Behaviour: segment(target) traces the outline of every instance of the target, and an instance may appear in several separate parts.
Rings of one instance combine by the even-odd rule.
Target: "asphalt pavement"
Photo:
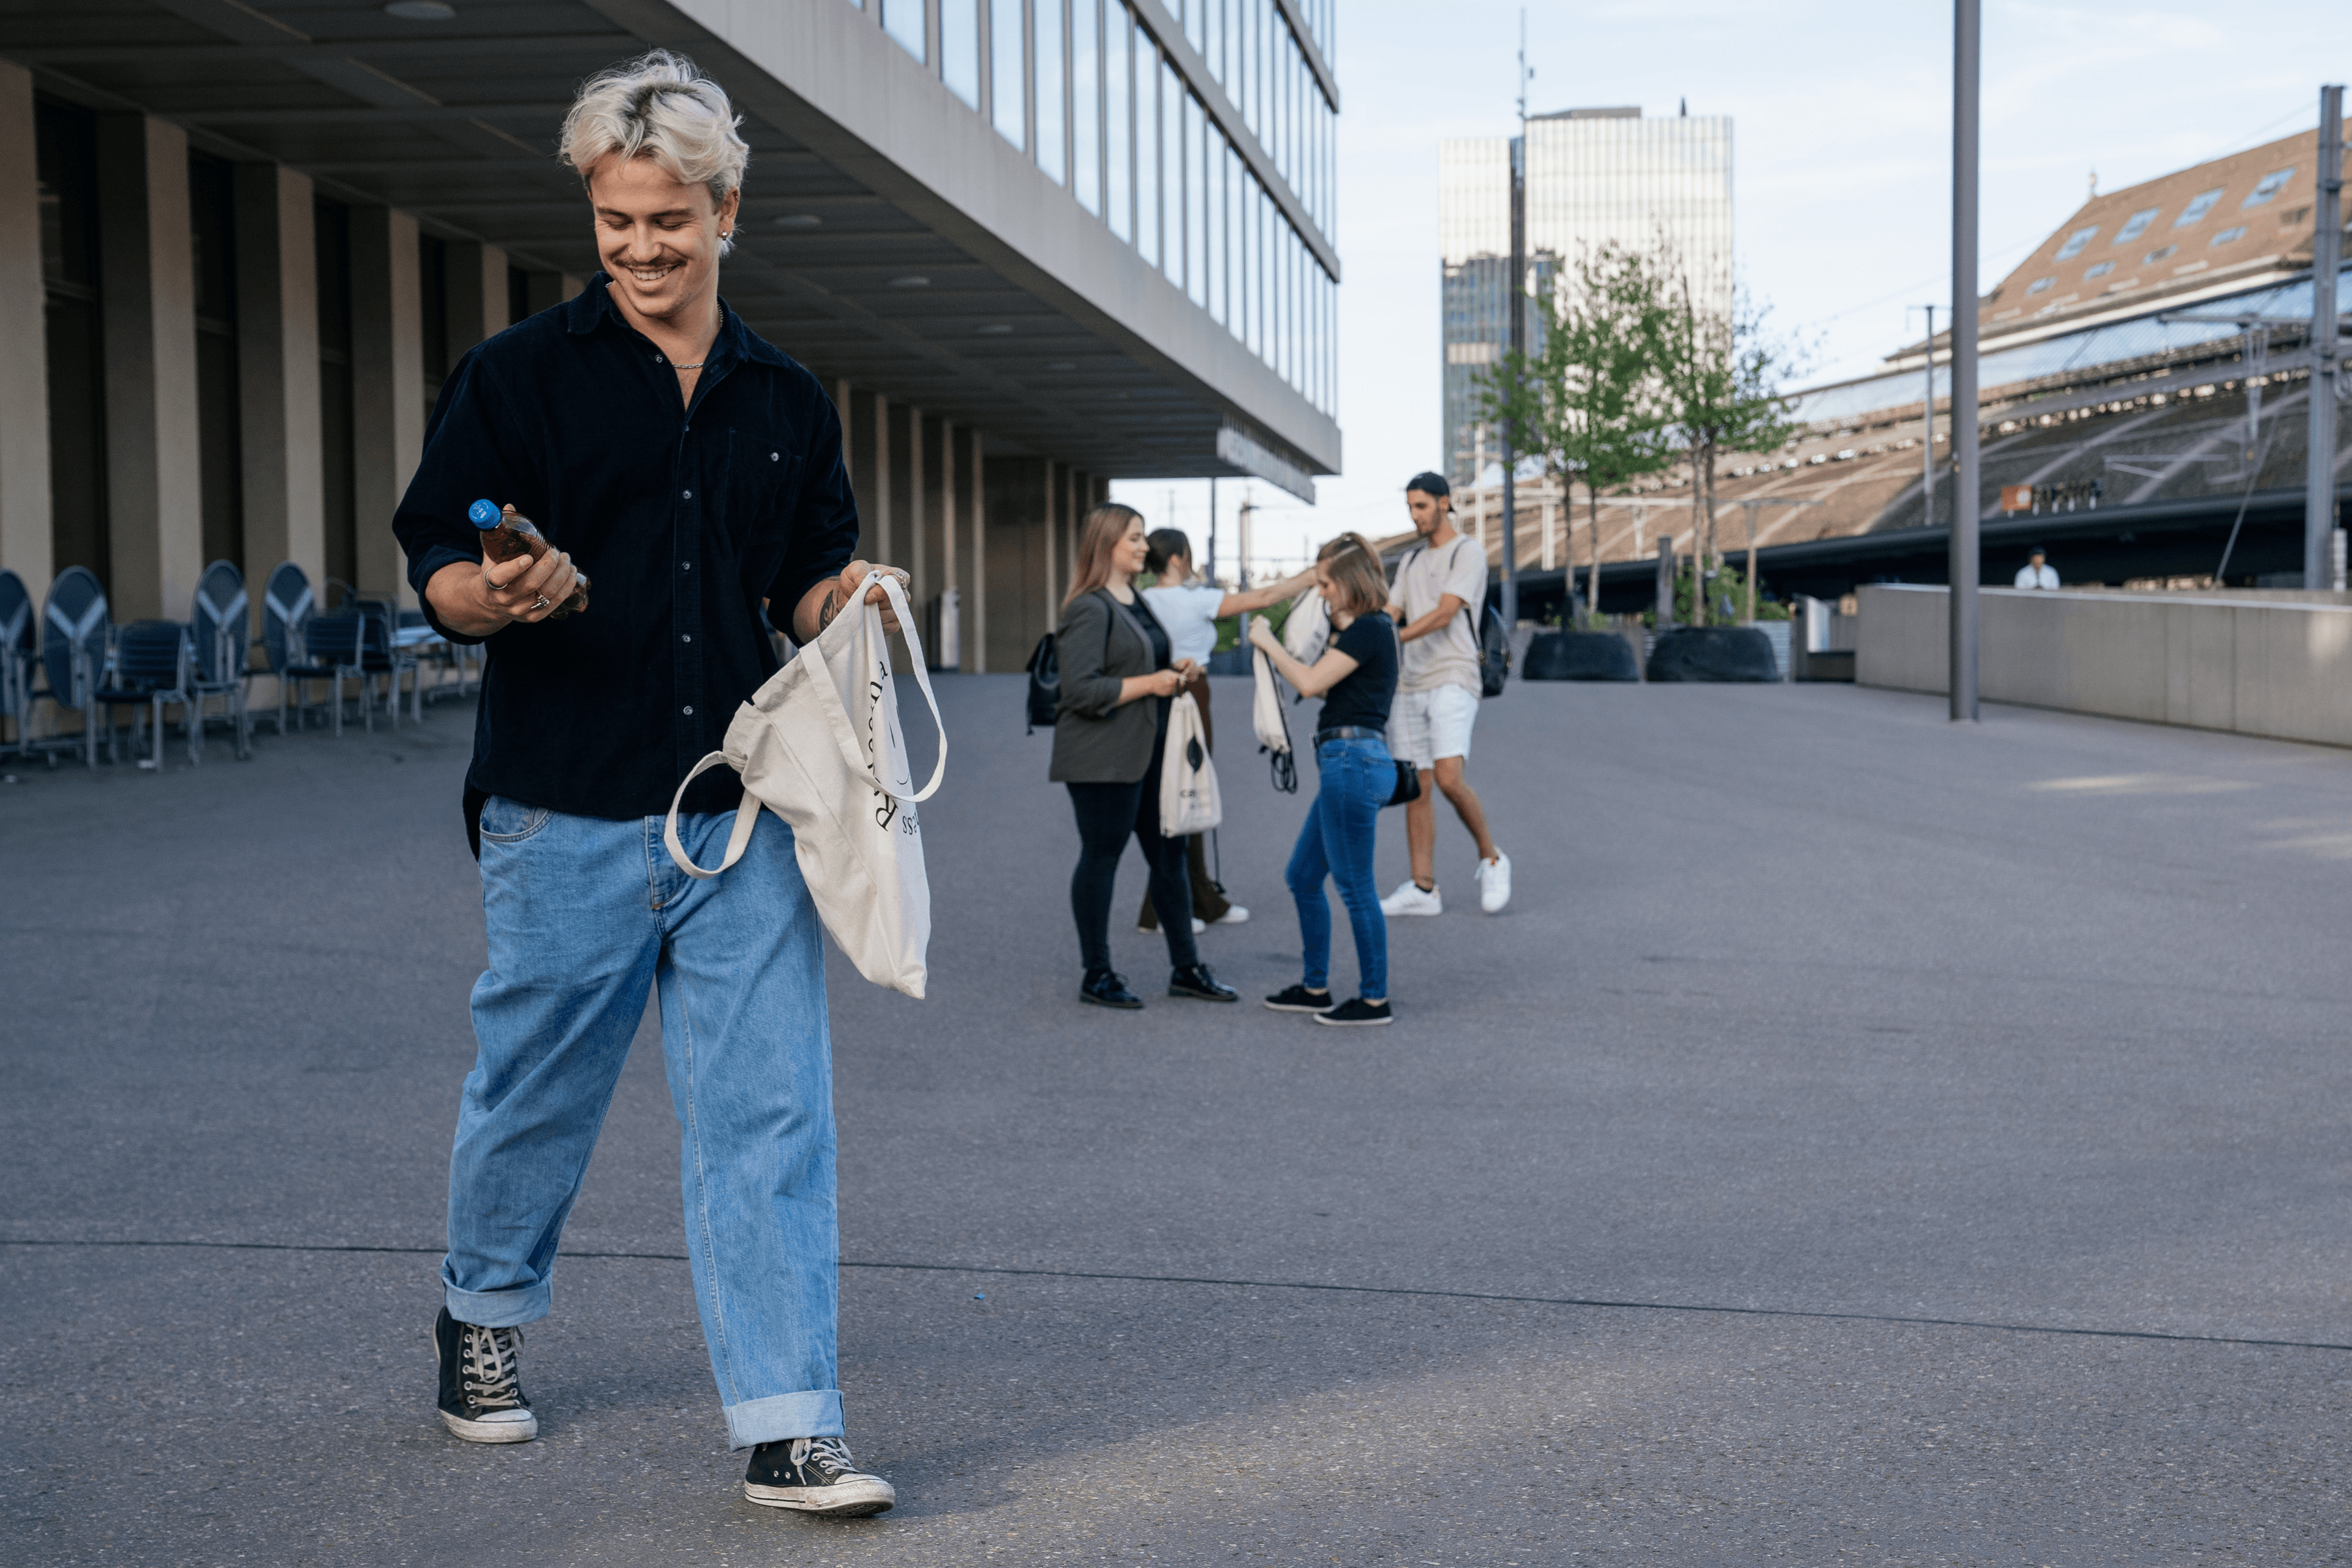
[[[2345,912],[2352,886],[2352,752],[2004,708],[1955,728],[1937,700],[1835,687],[1515,686],[1484,710],[1470,769],[1517,873],[1508,911],[1478,913],[1468,841],[1441,805],[1442,917],[1391,923],[1392,1029],[1334,1031],[1253,1005],[1297,975],[1297,931],[1279,875],[1307,795],[1278,796],[1245,744],[1246,683],[1224,682],[1223,879],[1254,919],[1202,937],[1203,953],[1253,1004],[1224,1008],[1161,996],[1162,950],[1130,928],[1141,862],[1124,866],[1113,944],[1147,1011],[1084,1008],[1066,894],[1076,835],[1013,678],[948,677],[949,782],[923,817],[936,915],[929,1000],[883,994],[831,957],[842,1158],[842,1378],[856,1454],[898,1486],[899,1509],[866,1522],[813,1521],[746,1504],[718,1413],[682,1257],[676,1135],[650,1019],[625,1076],[523,1365],[543,1436],[510,1449],[457,1444],[435,1418],[430,1342],[447,1152],[483,933],[457,805],[472,712],[454,703],[396,732],[295,735],[153,773],[0,763],[0,1563],[2352,1563],[2352,1274]],[[1382,821],[1381,887],[1403,877],[1401,813]],[[1342,919],[1334,984],[1355,977]]]

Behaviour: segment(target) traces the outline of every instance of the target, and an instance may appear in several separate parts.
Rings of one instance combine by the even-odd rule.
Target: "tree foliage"
[[[1660,346],[1673,326],[1673,308],[1664,276],[1653,258],[1612,243],[1579,257],[1562,288],[1534,302],[1542,314],[1542,343],[1535,353],[1506,353],[1481,383],[1483,411],[1522,455],[1538,459],[1565,497],[1572,481],[1584,484],[1588,500],[1592,598],[1597,601],[1600,540],[1599,506],[1601,493],[1668,466],[1674,459],[1666,385],[1658,373]]]

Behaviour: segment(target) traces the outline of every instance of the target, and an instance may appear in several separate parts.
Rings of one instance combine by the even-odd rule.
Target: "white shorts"
[[[1411,762],[1423,770],[1431,768],[1437,758],[1465,758],[1470,754],[1472,731],[1480,704],[1479,697],[1465,688],[1451,684],[1419,691],[1399,691],[1394,695],[1387,734],[1389,749],[1395,759]]]

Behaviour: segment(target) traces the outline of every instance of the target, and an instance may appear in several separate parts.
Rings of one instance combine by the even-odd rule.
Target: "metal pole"
[[[1933,321],[1936,306],[1929,304],[1923,307],[1927,316],[1927,339],[1923,442],[1925,448],[1923,481],[1923,526],[1932,527],[1935,471],[1934,445],[1934,407]]]
[[[1212,476],[1209,481],[1208,540],[1206,552],[1207,579],[1212,585],[1216,584],[1216,539],[1217,533],[1216,478]]]
[[[1980,0],[1957,0],[1955,8],[1951,428],[1958,473],[1954,516],[1948,535],[1949,625],[1949,716],[1954,721],[1979,719],[1979,515],[1981,509],[1978,413],[1978,176]]]
[[[2337,275],[2340,263],[2342,165],[2342,85],[2329,85],[2320,88],[2317,191],[2315,231],[2305,522],[2305,589],[2324,590],[2333,588],[2332,547],[2337,413]]]
[[[1522,374],[1525,345],[1525,213],[1524,135],[1512,141],[1510,151],[1510,218],[1511,251],[1507,306],[1508,312],[1508,339],[1516,388]],[[1517,618],[1516,535],[1516,449],[1512,421],[1506,420],[1502,431],[1502,537],[1500,588],[1501,614],[1506,627],[1516,626]]]
[[[1654,626],[1661,633],[1674,628],[1675,574],[1675,562],[1672,535],[1662,533],[1657,541]]]

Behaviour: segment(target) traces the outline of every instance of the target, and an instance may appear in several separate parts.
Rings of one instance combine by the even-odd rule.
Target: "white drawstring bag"
[[[1301,663],[1310,667],[1318,661],[1328,647],[1330,635],[1329,608],[1318,586],[1310,586],[1295,598],[1280,635],[1286,649]]]
[[[1172,700],[1163,750],[1160,799],[1160,830],[1163,837],[1182,837],[1212,830],[1221,824],[1221,801],[1214,766],[1207,749],[1199,707],[1190,692],[1181,692]]]
[[[1284,711],[1279,681],[1265,649],[1253,649],[1255,684],[1253,718],[1255,733],[1261,749],[1279,756],[1289,753],[1292,748]]]
[[[868,574],[853,605],[738,709],[720,749],[702,758],[681,783],[666,822],[665,845],[679,868],[697,879],[715,876],[733,866],[745,849],[764,805],[793,829],[796,858],[824,925],[866,979],[919,999],[924,994],[929,918],[929,893],[916,804],[929,798],[942,781],[947,744],[914,618],[898,577],[878,569]],[[722,763],[735,767],[746,786],[722,863],[706,871],[685,853],[677,833],[678,803],[694,778]],[[866,604],[866,588],[880,584],[906,637],[913,673],[939,728],[938,760],[928,784],[915,790],[899,723],[890,655],[880,606]]]

